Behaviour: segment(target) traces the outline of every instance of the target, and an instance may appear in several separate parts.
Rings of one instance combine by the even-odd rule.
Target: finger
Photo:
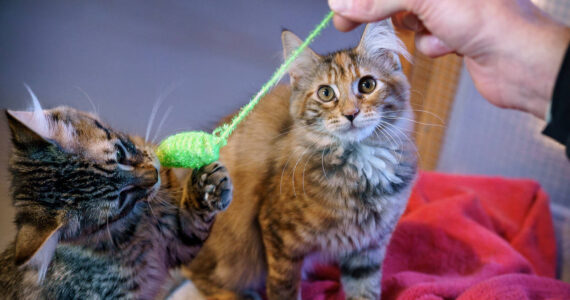
[[[414,14],[409,12],[399,12],[392,16],[392,20],[395,26],[401,28],[417,32],[423,31],[425,28],[423,24],[419,18]]]
[[[329,6],[335,13],[353,21],[360,23],[378,21],[384,19],[399,11],[410,10],[407,6],[410,0],[328,0]]]
[[[441,56],[450,53],[454,52],[454,50],[447,46],[445,43],[435,36],[429,33],[424,31],[425,32],[420,32],[416,33],[415,40],[415,45],[418,50],[424,54],[428,56],[433,58]]]
[[[345,32],[349,31],[357,27],[360,23],[352,21],[351,20],[335,14],[333,17],[333,23],[336,28],[340,31]]]

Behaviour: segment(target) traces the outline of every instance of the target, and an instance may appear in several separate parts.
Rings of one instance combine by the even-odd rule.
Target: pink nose
[[[360,112],[359,109],[356,108],[349,112],[345,112],[344,115],[350,122],[354,122],[353,121],[359,113]]]

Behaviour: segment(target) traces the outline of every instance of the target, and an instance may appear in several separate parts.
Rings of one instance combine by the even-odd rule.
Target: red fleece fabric
[[[383,267],[382,299],[420,299],[424,300],[447,299],[471,300],[494,299],[570,299],[570,285],[553,279],[555,275],[556,247],[548,197],[536,182],[527,180],[452,175],[424,172],[419,177],[410,199],[409,204],[392,237]],[[328,300],[345,299],[339,280],[340,274],[337,266],[318,266],[308,279],[302,283],[302,299]]]

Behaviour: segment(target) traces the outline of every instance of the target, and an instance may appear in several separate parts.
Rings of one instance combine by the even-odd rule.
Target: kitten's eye
[[[319,98],[323,101],[328,102],[334,99],[335,98],[335,94],[333,89],[329,86],[325,85],[319,88],[317,94]]]
[[[127,160],[126,151],[123,145],[119,143],[116,146],[116,157],[117,163],[122,164],[127,164]]]
[[[370,76],[366,76],[362,78],[361,78],[358,84],[358,91],[361,93],[366,94],[370,93],[374,90],[376,86],[376,82],[375,79]]]

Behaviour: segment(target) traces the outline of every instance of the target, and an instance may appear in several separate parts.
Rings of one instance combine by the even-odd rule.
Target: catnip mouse
[[[15,222],[17,229],[16,238],[0,256],[0,290],[4,299],[155,299],[164,296],[164,286],[170,275],[170,270],[190,262],[197,254],[208,236],[216,215],[230,204],[232,193],[232,185],[225,167],[219,161],[192,171],[180,182],[173,169],[161,168],[153,150],[155,146],[139,138],[122,133],[111,128],[94,115],[67,107],[42,110],[32,93],[36,108],[33,112],[7,110],[6,114],[11,132],[13,148],[9,166],[12,177],[11,192],[16,212]]]

